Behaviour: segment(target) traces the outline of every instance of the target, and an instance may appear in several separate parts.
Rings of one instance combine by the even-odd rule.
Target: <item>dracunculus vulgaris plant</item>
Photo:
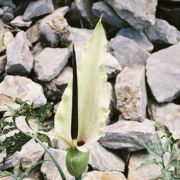
[[[80,63],[76,66],[76,58],[74,48],[73,49],[72,65],[73,67],[73,79],[68,85],[63,95],[56,114],[55,117],[55,131],[57,136],[62,139],[65,143],[69,145],[69,149],[67,153],[66,160],[66,165],[68,172],[72,175],[77,178],[81,176],[86,170],[88,165],[89,157],[89,153],[88,148],[104,134],[105,122],[108,116],[109,112],[109,99],[106,86],[107,76],[104,67],[104,63],[106,52],[107,46],[107,42],[104,30],[100,20],[99,21],[91,37],[87,43],[84,49]]]

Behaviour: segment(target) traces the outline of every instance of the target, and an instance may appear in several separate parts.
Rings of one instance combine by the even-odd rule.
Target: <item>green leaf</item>
[[[154,164],[158,165],[162,165],[162,163],[157,161],[156,159],[150,159],[152,160],[148,160],[142,163],[137,169],[137,170],[149,165]]]
[[[41,142],[46,142],[49,146],[53,146],[52,145],[50,138],[45,134],[39,133],[38,132],[37,137]]]
[[[175,160],[175,159],[171,161],[171,165],[176,168],[180,169],[180,160]]]
[[[104,62],[107,42],[104,30],[100,21],[96,27],[94,31],[92,36],[85,47],[82,57],[81,63],[77,66],[78,80],[78,99],[79,105],[78,110],[78,125],[79,123],[78,131],[78,135],[77,142],[82,143],[90,144],[98,139],[104,134],[105,122],[108,116],[109,112],[109,99],[107,91],[106,84],[107,77],[103,66]],[[55,116],[55,130],[58,136],[60,137],[69,144],[72,145],[71,132],[71,127],[72,93],[72,82],[70,82],[64,93],[57,112]]]
[[[23,145],[27,143],[27,142],[32,138],[28,136],[21,132],[17,133],[12,136],[8,137],[3,141],[1,145],[5,148],[3,149],[6,149],[7,157],[11,156],[12,155],[17,151],[20,151]]]
[[[10,172],[6,171],[0,171],[0,178],[6,177],[8,176],[12,176],[14,175]]]

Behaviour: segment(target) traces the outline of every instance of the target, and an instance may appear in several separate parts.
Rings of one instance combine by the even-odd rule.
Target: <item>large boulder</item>
[[[136,65],[136,66],[124,68],[121,73],[117,76],[115,88],[116,95],[117,101],[117,108],[122,114],[125,119],[142,121],[146,116],[147,95],[146,91],[145,78],[145,69],[143,65]]]
[[[144,141],[151,144],[153,143],[153,137],[155,132],[154,123],[154,122],[149,120],[145,120],[142,122],[130,121],[118,119],[120,120],[118,122],[113,124],[106,127],[105,132],[105,136],[100,138],[99,143],[100,141],[100,144],[107,148],[112,149],[117,149],[126,150],[131,152],[134,151],[145,149],[146,148],[142,145],[141,141]]]
[[[138,45],[136,42],[128,38],[119,35],[112,39],[111,40],[109,46],[109,47],[111,54],[115,56],[122,67],[129,66],[136,64],[141,64],[145,65],[146,63],[146,61],[149,55],[149,53]]]
[[[177,98],[180,94],[180,59],[179,61],[180,53],[180,43],[178,43],[178,44],[162,50],[152,54],[148,59],[146,68],[147,70],[147,80],[153,95],[158,102],[160,103],[167,102],[171,102],[172,100]]]
[[[126,21],[132,26],[136,29],[141,29],[145,27],[150,24],[154,24],[155,22],[155,17],[157,2],[157,0],[150,0],[152,1],[146,0],[130,0],[132,1],[126,0],[121,1],[119,0],[106,0],[106,1],[109,5],[113,7],[113,8],[120,17]]]

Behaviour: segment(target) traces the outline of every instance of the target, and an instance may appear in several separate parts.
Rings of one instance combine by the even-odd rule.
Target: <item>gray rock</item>
[[[116,95],[117,101],[117,109],[119,109],[125,119],[142,121],[146,116],[147,95],[146,91],[145,78],[145,70],[144,66],[140,65],[136,65],[136,66],[124,68],[122,72],[117,76],[115,88]]]
[[[109,45],[111,54],[115,56],[117,59],[119,63],[122,67],[129,66],[136,64],[146,64],[146,61],[149,55],[149,53],[142,48],[134,41],[128,38],[122,36],[118,36],[112,39],[111,40]]]
[[[53,0],[36,0],[38,1],[34,1],[30,2],[25,11],[23,15],[23,19],[24,21],[28,21],[36,17],[37,17],[51,13],[54,11],[54,7],[52,1]]]
[[[150,52],[152,51],[154,47],[152,43],[150,42],[142,31],[138,30],[135,29],[130,27],[131,28],[124,28],[119,31],[116,36],[119,35],[126,37],[133,40],[139,45],[146,50]]]
[[[12,26],[19,27],[29,27],[31,25],[32,21],[23,21],[22,16],[17,16],[17,17],[13,19],[10,23]]]
[[[6,71],[8,74],[21,75],[26,75],[30,73],[32,69],[33,65],[33,59],[34,59],[30,50],[30,44],[28,40],[27,39],[25,32],[21,31],[16,36],[7,46],[7,60]]]
[[[156,44],[177,44],[178,41],[180,41],[180,33],[174,26],[170,25],[167,21],[160,19],[156,19],[156,23],[155,24],[144,29],[144,31],[146,35],[150,41]]]
[[[150,0],[144,0],[143,2],[140,0],[134,0],[130,1],[126,0],[127,1],[111,0],[106,0],[107,3],[114,8],[114,9],[119,16],[126,21],[133,27],[136,29],[141,29],[145,27],[150,24],[154,24],[155,22],[155,17],[157,2],[157,0],[153,0],[149,1]]]
[[[172,104],[174,103],[168,103],[170,104],[161,105],[153,104],[151,110],[153,118],[156,122],[160,123],[168,127],[173,134],[178,138],[180,137],[180,130],[179,132],[180,126],[180,120],[179,122],[180,116],[180,105]]]
[[[11,106],[15,104],[14,102],[15,98],[18,98],[31,104],[33,103],[34,107],[39,107],[45,104],[46,104],[47,101],[44,95],[42,87],[40,85],[25,77],[17,76],[11,76],[9,75],[5,77],[5,78],[0,84],[0,111],[6,111],[8,110],[8,106]]]
[[[6,6],[2,8],[4,13],[3,14],[2,20],[6,23],[10,22],[13,18],[14,20],[14,12],[12,8]]]
[[[54,47],[58,47],[58,46],[60,42],[62,46],[64,46],[70,43],[69,40],[69,34],[70,34],[69,30],[69,26],[64,16],[68,10],[69,9],[66,5],[65,7],[60,8],[55,11],[51,14],[45,17],[41,22],[39,27],[40,29],[40,33],[41,37],[43,40],[44,46]]]
[[[64,68],[67,64],[68,62],[68,58],[69,58],[71,54],[67,48],[45,48],[42,52],[35,57],[35,64],[34,68],[35,72],[37,75],[39,80],[44,81],[50,81],[56,77]]]
[[[3,6],[7,6],[11,8],[15,8],[15,5],[12,0],[0,0],[0,5]]]
[[[69,67],[65,67],[62,71],[56,78],[51,81],[47,83],[46,84],[46,94],[48,98],[53,100],[56,101],[60,101],[60,99],[65,89],[70,81],[71,79],[72,81],[72,68]]]
[[[94,169],[102,171],[117,171],[124,172],[125,165],[123,161],[117,156],[110,152],[104,148],[98,143],[94,143],[90,150],[90,156],[89,163],[93,168]]]
[[[52,161],[47,153],[46,152],[44,159],[45,160],[47,160],[42,164],[41,168],[41,172],[43,173],[45,179],[48,180],[60,180],[62,179],[55,165]],[[74,177],[69,174],[66,168],[66,154],[67,152],[62,150],[50,149],[50,151],[55,158],[56,156],[56,160],[62,164],[60,164],[62,168],[62,169],[68,180],[74,180]]]
[[[153,140],[154,132],[155,134],[154,122],[146,119],[142,122],[133,121],[121,120],[121,118],[118,122],[106,127],[105,134],[105,136],[100,138],[99,143],[100,141],[100,144],[107,148],[112,149],[118,149],[132,151],[130,152],[139,150],[144,149],[144,147],[141,143],[141,140],[143,140],[148,143],[152,144]]]
[[[154,158],[153,156],[148,154],[149,153],[141,152],[135,152],[137,153],[133,153],[130,159],[129,165],[128,168],[128,180],[149,180],[154,178],[160,175],[161,173],[161,167],[157,165],[151,164],[139,169],[137,169],[141,164],[148,160],[150,160]]]
[[[108,4],[102,1],[101,1],[94,3],[92,7],[92,11],[95,16],[99,18],[102,16],[102,21],[117,28],[121,28],[128,25],[127,24],[127,23],[118,16],[115,11],[112,10]]]
[[[2,55],[4,56],[0,56],[0,74],[1,74],[5,71],[6,61],[6,55]]]
[[[169,102],[171,101],[180,95],[180,80],[179,82],[180,76],[180,63],[179,59],[180,53],[179,48],[180,50],[180,43],[178,43],[178,44],[162,50],[152,54],[148,59],[147,62],[147,68],[146,66],[147,72],[147,80],[153,94],[153,95],[159,103],[165,102]]]
[[[123,173],[114,171],[109,171],[111,172],[105,171],[107,172],[99,171],[90,171],[92,172],[88,172],[83,178],[83,180],[127,180],[124,175]]]

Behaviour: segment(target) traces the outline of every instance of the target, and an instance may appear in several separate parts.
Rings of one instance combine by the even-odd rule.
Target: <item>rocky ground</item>
[[[39,107],[43,105],[47,102],[53,102],[55,106],[54,111],[56,111],[56,105],[60,100],[65,88],[72,77],[72,70],[70,62],[71,54],[68,47],[71,42],[74,43],[78,62],[80,59],[83,46],[89,37],[99,17],[103,14],[102,20],[109,40],[108,47],[108,54],[105,61],[105,65],[108,76],[108,85],[111,98],[110,108],[111,112],[107,122],[106,135],[99,140],[91,149],[90,164],[90,168],[91,172],[86,173],[83,180],[149,180],[159,174],[159,167],[152,165],[139,170],[135,170],[144,160],[150,158],[139,141],[141,138],[150,143],[152,143],[155,130],[154,126],[155,122],[160,122],[168,126],[175,136],[180,136],[180,30],[180,0],[106,0],[102,1],[96,0],[91,1],[81,0],[0,0],[0,94],[0,110],[1,116],[6,111],[8,106],[14,106],[14,98],[19,98],[30,103],[34,103],[34,107]],[[25,158],[26,162],[23,166],[25,169],[35,162],[40,159],[48,159],[49,157],[39,145],[32,140],[24,146],[22,150],[9,159],[8,166],[13,166],[18,159]],[[31,180],[39,179],[43,178],[49,180],[59,180],[61,179],[54,165],[51,161],[45,161],[41,167],[40,171],[34,173],[33,176],[26,179]],[[63,168],[67,175],[69,180],[74,179],[67,172],[65,165],[65,156],[67,147],[50,132],[49,135],[53,141],[56,141],[56,149],[51,149],[52,152],[62,164]],[[4,157],[1,153],[0,157]]]

